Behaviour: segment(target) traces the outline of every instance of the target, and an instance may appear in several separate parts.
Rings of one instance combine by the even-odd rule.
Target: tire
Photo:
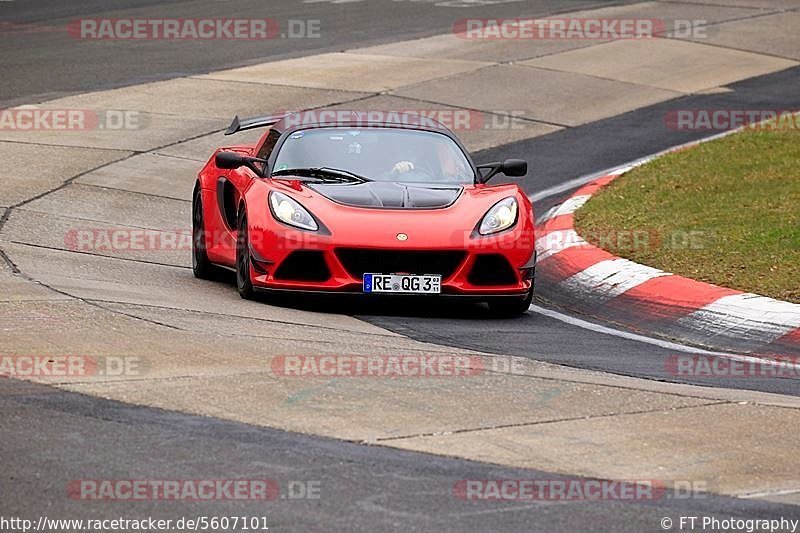
[[[513,318],[523,315],[529,308],[531,304],[533,296],[533,288],[525,295],[499,298],[488,302],[490,311],[496,318]]]
[[[210,280],[216,280],[219,275],[219,270],[208,258],[206,249],[204,219],[204,212],[202,202],[201,187],[197,186],[193,197],[192,208],[192,264],[194,276],[199,279]]]
[[[247,220],[245,212],[242,210],[237,218],[237,235],[236,258],[236,282],[239,295],[244,299],[250,300],[255,299],[255,292],[252,284],[249,247],[249,236],[247,226]]]

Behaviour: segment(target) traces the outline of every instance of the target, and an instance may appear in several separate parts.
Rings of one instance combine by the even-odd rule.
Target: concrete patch
[[[177,228],[191,228],[191,193],[182,201],[176,199],[159,197],[125,191],[76,184],[72,184],[51,194],[27,204],[25,209],[77,219],[76,224],[88,225],[97,222],[152,229],[173,230]]]
[[[128,259],[184,267],[191,264],[191,229],[188,222],[183,228],[176,227],[166,231],[146,230],[136,227],[104,222],[89,221],[22,209],[17,209],[11,215],[3,228],[3,234],[12,242],[81,253],[84,261],[91,261],[91,255],[96,255]]]
[[[800,479],[800,460],[795,454],[776,454],[774,442],[790,442],[800,419],[799,410],[753,405],[725,404],[675,410],[552,423],[443,436],[421,437],[391,441],[391,445],[405,449],[457,456],[521,467],[541,468],[556,472],[611,479],[687,480],[705,482],[710,493],[735,494],[779,488]]]
[[[226,128],[225,120],[215,119],[199,119],[185,118],[174,115],[165,115],[143,112],[135,115],[135,120],[130,123],[127,129],[110,129],[94,127],[72,130],[45,129],[35,130],[20,130],[0,129],[0,141],[9,141],[50,145],[136,151],[147,151],[204,133]],[[48,107],[54,105],[59,109],[64,109],[63,104],[48,103]]]
[[[380,438],[456,431],[460,429],[584,417],[640,410],[644,406],[667,409],[704,404],[702,400],[607,388],[504,375],[410,378],[331,378],[277,377],[267,371],[256,375],[214,378],[187,379],[174,382],[149,382],[84,385],[64,388],[109,397],[124,398],[135,403],[224,418],[257,425],[275,427],[357,441],[373,441]]]
[[[419,82],[452,75],[480,68],[488,64],[483,62],[455,60],[433,60],[424,59],[349,53],[329,53],[267,63],[212,73],[201,77],[205,79],[227,80],[256,83],[267,83],[303,87],[336,89],[350,91],[380,92]]]
[[[0,302],[41,301],[66,300],[67,296],[61,295],[25,278],[21,275],[14,273],[5,261],[0,260]],[[26,315],[14,316],[8,316],[0,314],[0,332],[15,331],[19,329],[26,329],[30,335],[36,333],[38,321],[49,318],[46,313],[31,313]],[[5,344],[7,349],[12,344]]]
[[[506,112],[517,112],[530,119],[572,126],[594,121],[676,97],[679,93],[572,73],[513,65],[498,65],[475,72],[420,84],[395,91],[398,95],[452,105],[463,105],[467,103],[472,107],[485,111]]]
[[[59,186],[67,179],[130,154],[130,152],[56,146],[48,146],[11,142],[0,142],[0,159],[4,161],[35,161],[35,170],[22,171],[15,165],[4,165],[0,171],[0,180],[4,184],[0,188],[0,206],[11,206]]]
[[[0,302],[0,330],[14,346],[13,354],[46,356],[50,355],[111,357],[123,364],[127,358],[129,371],[100,373],[95,372],[69,376],[37,374],[17,377],[50,384],[82,384],[87,387],[100,386],[106,383],[148,381],[154,386],[164,379],[213,378],[269,372],[271,356],[316,353],[348,353],[369,355],[377,352],[375,347],[363,342],[363,338],[379,337],[386,343],[387,336],[372,336],[359,332],[341,332],[336,339],[316,340],[334,329],[264,321],[250,321],[251,334],[267,328],[271,336],[262,336],[260,342],[254,342],[254,336],[198,331],[161,325],[160,319],[176,311],[149,309],[149,315],[139,319],[128,310],[136,309],[123,305],[109,306],[102,302],[98,305],[73,300],[40,302],[34,301]],[[409,353],[419,352],[425,345],[389,335],[390,339]],[[177,311],[183,318],[184,325],[203,326],[202,314]],[[235,321],[231,316],[227,323]]]
[[[204,165],[200,162],[177,157],[172,157],[150,153],[139,154],[119,162],[98,169],[90,172],[78,179],[74,183],[91,185],[183,200],[190,200],[198,172]],[[209,151],[208,156],[213,152]]]
[[[127,261],[117,257],[92,256],[59,250],[53,250],[20,244],[9,244],[5,248],[14,258],[21,270],[47,285],[78,298],[117,301],[165,306],[172,305],[191,308],[192,304],[186,293],[188,284],[192,282],[190,267],[161,266],[133,261]],[[205,298],[212,298],[216,295],[225,296],[224,285],[211,285]],[[236,291],[229,291],[233,296]],[[200,307],[208,309],[204,304]],[[51,266],[58,265],[58,269]]]
[[[715,27],[709,33],[709,38],[701,41],[708,42],[716,45],[773,55],[791,59],[800,60],[800,39],[795,38],[800,26],[800,14],[796,11],[725,23]]]
[[[518,61],[600,44],[605,41],[554,40],[505,40],[467,39],[461,38],[452,33],[419,39],[350,50],[362,54],[369,54],[440,59],[451,59],[475,61],[502,62]]]
[[[165,328],[159,328],[151,324],[108,312],[75,299],[61,302],[5,302],[0,305],[0,316],[5,323],[15,322],[21,325],[4,333],[16,355],[27,355],[146,356],[151,358],[154,353],[170,354],[171,350],[166,344]],[[172,332],[175,339],[191,345],[193,349],[199,349],[198,343],[192,343],[177,332]],[[57,382],[64,380],[39,376],[35,380]],[[21,327],[25,320],[29,321],[27,327]],[[169,358],[165,357],[163,364],[169,364]],[[82,381],[76,377],[71,381]]]
[[[77,297],[94,300],[165,307],[271,320],[293,324],[322,325],[350,331],[367,332],[384,332],[380,328],[348,316],[325,313],[317,313],[282,307],[276,307],[257,302],[243,301],[238,295],[232,280],[228,283],[196,280],[192,275],[189,261],[184,268],[149,264],[99,256],[90,256],[64,251],[44,249],[8,243],[4,248],[15,260],[22,271],[43,282]]]
[[[273,113],[288,109],[318,107],[348,100],[361,95],[326,89],[310,89],[252,83],[242,83],[203,78],[178,78],[176,79],[72,96],[49,101],[34,107],[46,110],[65,110],[82,112],[83,129],[52,129],[22,130],[0,129],[0,140],[60,145],[145,151],[164,146],[202,134],[225,129],[234,115],[246,116]]]
[[[227,127],[234,115],[244,116],[266,114],[293,107],[301,104],[306,107],[314,107],[329,104],[347,99],[350,95],[325,87],[321,89],[302,89],[256,83],[242,83],[220,80],[209,77],[175,78],[174,79],[125,87],[111,90],[87,93],[58,99],[46,103],[43,107],[64,109],[133,110],[158,115],[168,115],[184,119],[217,119],[220,129]]]
[[[241,132],[231,136],[226,136],[221,132],[215,132],[189,140],[173,144],[155,151],[158,154],[183,158],[195,161],[199,163],[198,168],[201,168],[204,163],[209,159],[211,155],[217,148],[236,145],[240,145],[255,144],[264,133],[264,129],[255,129]]]
[[[589,48],[567,52],[524,62],[525,65],[577,73],[687,93],[691,93],[714,87],[726,85],[740,80],[789,68],[799,64],[789,60],[671,39],[617,41]]]
[[[715,0],[714,5],[734,7],[757,7],[761,9],[769,9],[798,8],[797,4],[795,0]],[[682,3],[689,4],[709,4],[708,0],[682,0]]]
[[[595,46],[609,40],[551,39],[469,39],[457,36],[452,30],[448,33],[424,38],[349,50],[355,53],[438,59],[453,59],[498,62],[513,62],[556,54],[567,51]],[[726,7],[718,5],[693,5],[656,2],[644,2],[634,4],[591,9],[559,14],[551,18],[618,18],[650,18],[662,20],[667,30],[675,29],[675,20],[700,20],[713,23],[762,13],[761,9],[738,7]]]
[[[505,359],[509,361],[509,368],[513,368],[513,373],[564,381],[572,381],[580,383],[601,385],[669,394],[712,400],[721,400],[729,402],[748,403],[800,409],[800,397],[742,389],[733,389],[674,383],[601,372],[537,361],[525,358],[514,357]]]
[[[107,303],[104,307],[123,313],[177,328],[183,331],[222,336],[247,336],[251,342],[255,339],[280,338],[298,340],[308,340],[317,335],[322,335],[321,344],[337,344],[344,348],[354,345],[361,346],[369,346],[381,353],[385,353],[388,345],[395,350],[405,350],[418,351],[424,349],[426,353],[453,353],[463,351],[438,345],[426,344],[411,340],[396,333],[369,326],[355,330],[351,328],[339,328],[340,315],[330,314],[320,316],[330,316],[330,323],[320,321],[312,325],[301,323],[291,323],[279,317],[267,318],[255,315],[242,316],[217,312],[203,312],[173,308]],[[259,353],[265,353],[262,346]]]
[[[762,14],[764,9],[756,7],[754,3],[739,5],[724,0],[709,2],[705,0],[694,5],[690,2],[674,2],[652,1],[591,9],[558,16],[578,18],[614,18],[621,19],[644,18],[658,19],[663,22],[669,32],[675,28],[675,20],[690,21],[700,20],[710,23],[716,23],[727,20]]]

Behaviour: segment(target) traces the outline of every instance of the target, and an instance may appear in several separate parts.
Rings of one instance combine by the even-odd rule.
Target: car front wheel
[[[254,299],[255,293],[252,282],[251,275],[249,245],[249,238],[246,215],[243,211],[238,217],[237,228],[236,269],[237,290],[240,296],[245,299]]]
[[[511,318],[519,316],[525,313],[529,308],[531,304],[533,296],[533,289],[532,286],[528,293],[522,296],[505,297],[494,299],[488,302],[489,308],[491,312],[495,317],[502,318]]]

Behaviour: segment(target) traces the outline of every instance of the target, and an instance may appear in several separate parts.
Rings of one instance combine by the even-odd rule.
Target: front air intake
[[[274,279],[288,281],[302,281],[321,282],[326,281],[330,278],[331,274],[324,257],[323,252],[310,250],[299,250],[293,252],[285,259],[281,263],[274,275]]]
[[[506,258],[498,254],[483,254],[477,256],[470,271],[468,278],[469,283],[476,286],[487,286],[514,285],[518,283],[517,275]]]

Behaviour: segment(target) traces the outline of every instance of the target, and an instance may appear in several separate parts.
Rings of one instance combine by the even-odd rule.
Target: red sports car
[[[234,120],[226,135],[250,128],[268,127],[256,145],[231,146],[217,150],[201,171],[193,193],[193,269],[197,278],[212,279],[218,267],[235,270],[239,294],[251,299],[258,290],[357,293],[370,297],[381,294],[471,298],[487,302],[496,315],[513,316],[526,312],[532,299],[535,261],[534,218],[530,201],[516,184],[488,185],[487,181],[495,175],[522,176],[527,173],[527,162],[513,159],[477,166],[452,132],[432,120],[370,121],[361,116],[343,117],[337,112],[335,121],[288,120],[286,115]]]

